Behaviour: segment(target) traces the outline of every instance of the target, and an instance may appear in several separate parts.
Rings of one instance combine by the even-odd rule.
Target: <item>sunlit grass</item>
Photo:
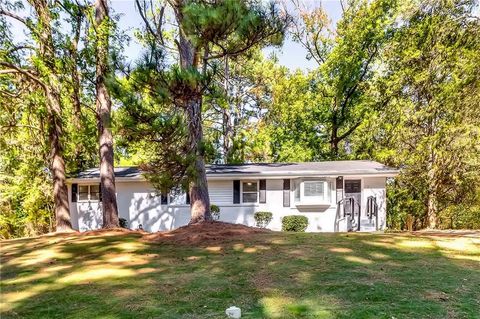
[[[448,237],[414,236],[403,234],[305,234],[269,233],[253,235],[248,239],[209,243],[195,247],[160,243],[149,243],[141,239],[139,234],[110,234],[99,236],[50,236],[1,242],[1,292],[0,317],[5,318],[225,318],[224,310],[233,304],[242,308],[243,318],[477,318],[480,307],[480,237]]]

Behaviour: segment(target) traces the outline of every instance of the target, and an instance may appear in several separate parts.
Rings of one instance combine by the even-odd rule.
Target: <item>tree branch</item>
[[[45,89],[47,89],[47,87],[45,83],[40,79],[29,71],[16,66],[16,65],[6,62],[4,62],[0,61],[0,66],[3,66],[11,69],[9,73],[12,73],[14,69],[14,71],[19,73],[25,76],[31,80],[32,80],[41,86]],[[2,70],[4,71],[8,71],[8,69],[6,70]],[[1,70],[0,73],[1,75]],[[5,73],[7,72],[2,72]]]
[[[340,141],[349,136],[355,129],[359,127],[362,122],[363,121],[359,121],[351,127],[343,134],[338,137],[337,140]]]
[[[26,19],[12,12],[4,10],[5,9],[0,8],[0,15],[2,15],[7,16],[16,20],[20,22],[30,29],[30,28]]]

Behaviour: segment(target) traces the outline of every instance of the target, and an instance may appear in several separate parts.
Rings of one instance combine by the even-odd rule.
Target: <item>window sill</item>
[[[296,207],[307,208],[324,207],[328,207],[332,205],[331,203],[327,202],[306,202],[296,202],[295,205]]]

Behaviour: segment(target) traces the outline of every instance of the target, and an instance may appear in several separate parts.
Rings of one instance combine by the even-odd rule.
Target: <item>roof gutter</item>
[[[377,177],[394,177],[399,174],[399,170],[390,170],[383,172],[339,172],[321,173],[313,171],[293,172],[268,172],[264,173],[260,172],[244,173],[232,173],[220,174],[222,173],[207,174],[207,180],[225,180],[234,178],[238,179],[253,178],[274,178],[279,179],[283,177],[295,178],[310,177],[335,177],[339,176],[360,177],[364,176]],[[76,183],[99,182],[101,178],[97,177],[91,178],[71,178],[67,179],[67,184]],[[133,177],[115,177],[116,182],[121,182],[148,181],[144,176],[137,176]]]

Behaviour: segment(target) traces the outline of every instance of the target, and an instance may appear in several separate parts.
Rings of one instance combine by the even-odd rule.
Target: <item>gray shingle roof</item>
[[[353,160],[349,161],[330,161],[314,162],[292,163],[263,163],[241,164],[221,164],[207,165],[207,176],[215,176],[260,175],[270,175],[275,176],[284,175],[288,176],[293,175],[368,175],[372,174],[377,175],[394,175],[398,173],[398,170],[374,161],[362,160]],[[121,178],[141,178],[142,172],[138,167],[115,167],[115,176]],[[99,168],[94,168],[81,172],[74,179],[84,179],[99,178]]]

